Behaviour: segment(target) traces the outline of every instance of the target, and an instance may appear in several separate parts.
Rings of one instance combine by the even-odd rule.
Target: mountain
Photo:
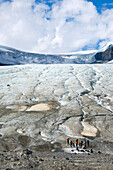
[[[113,43],[108,43],[107,45],[100,50],[86,51],[77,52],[73,53],[55,54],[47,54],[31,53],[22,51],[12,48],[0,45],[0,65],[13,65],[30,64],[85,64],[100,63],[107,62],[113,60]]]
[[[110,46],[106,49],[104,50],[106,51],[101,52],[101,51],[96,54],[95,57],[96,61],[109,61],[113,60],[113,45],[108,45]]]

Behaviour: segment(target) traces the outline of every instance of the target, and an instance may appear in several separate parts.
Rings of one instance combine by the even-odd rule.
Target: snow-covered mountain
[[[89,64],[101,62],[101,63],[113,60],[113,43],[111,42],[106,45],[106,46],[99,50],[87,51],[83,51],[71,53],[57,54],[47,54],[31,53],[22,51],[12,48],[4,46],[0,46],[0,65],[12,65],[29,64],[66,64]]]

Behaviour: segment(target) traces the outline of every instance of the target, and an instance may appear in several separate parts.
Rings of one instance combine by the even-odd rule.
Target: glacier
[[[96,147],[104,150],[105,146],[112,152],[113,150],[111,146],[108,147],[107,144],[102,145],[102,142],[112,143],[113,139],[113,134],[112,136],[113,128],[113,89],[112,91],[113,83],[113,69],[112,65],[108,64],[62,64],[48,64],[44,65],[38,64],[30,64],[26,65],[4,66],[0,67],[0,114],[1,118],[0,121],[0,125],[2,125],[0,132],[1,137],[4,141],[9,135],[11,137],[10,142],[13,141],[14,137],[18,144],[18,136],[23,136],[29,138],[31,142],[27,145],[32,148],[33,146],[37,147],[38,143],[38,140],[48,141],[53,143],[58,142],[64,147],[65,145],[65,140],[67,137],[84,139],[86,138],[90,139],[90,142],[95,143]],[[16,150],[17,146],[15,143],[14,147]],[[101,141],[101,147],[99,142],[99,141]],[[22,147],[20,143],[19,147]]]
[[[36,54],[22,51],[7,47],[0,46],[0,62],[2,66],[0,68],[0,146],[3,144],[8,145],[9,150],[17,151],[27,147],[36,150],[40,150],[47,142],[49,148],[59,146],[62,148],[66,148],[66,138],[68,137],[73,140],[73,139],[78,138],[82,140],[89,139],[92,147],[96,150],[101,148],[102,152],[111,153],[113,152],[113,103],[113,65],[111,64],[113,59],[113,47],[112,43],[110,43],[100,50],[78,52],[63,54]],[[5,148],[0,147],[1,150]],[[27,139],[24,141],[21,139]]]

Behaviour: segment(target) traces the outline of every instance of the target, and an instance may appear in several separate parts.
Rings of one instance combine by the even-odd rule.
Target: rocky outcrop
[[[112,60],[113,60],[113,46],[110,47],[103,52],[100,52],[95,55],[95,58],[97,62],[101,60],[101,62],[106,62]]]

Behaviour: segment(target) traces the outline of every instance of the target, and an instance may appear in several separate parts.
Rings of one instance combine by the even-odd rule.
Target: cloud
[[[105,4],[101,4],[104,6],[113,6],[113,3],[103,3]]]
[[[49,6],[45,1],[38,3],[34,0],[13,0],[12,2],[8,1],[4,2],[0,0],[0,40],[0,44],[9,46],[14,47],[18,49],[29,51],[44,53],[55,53],[75,51],[81,50],[85,48],[88,49],[93,48],[94,50],[97,46],[97,43],[99,42],[100,47],[103,43],[113,40],[113,9],[109,9],[103,10],[101,14],[98,13],[95,7],[92,2],[88,2],[84,0],[66,0],[54,1],[53,5]]]

